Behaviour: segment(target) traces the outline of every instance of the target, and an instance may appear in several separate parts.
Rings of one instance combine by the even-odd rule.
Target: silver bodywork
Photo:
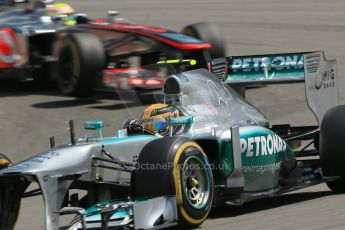
[[[97,181],[101,184],[107,184],[116,186],[124,186],[128,187],[130,182],[130,174],[122,171],[117,171],[93,167],[94,162],[93,157],[105,157],[101,151],[103,144],[107,151],[111,152],[111,155],[123,161],[133,162],[135,156],[137,156],[144,145],[155,138],[150,136],[143,136],[126,140],[122,140],[114,138],[94,141],[90,141],[86,143],[79,143],[73,146],[59,146],[47,152],[38,155],[1,171],[2,179],[16,177],[25,178],[25,181],[37,182],[40,186],[45,203],[45,213],[46,229],[58,229],[59,225],[57,212],[62,206],[63,200],[70,186],[75,179],[86,184],[91,184]],[[104,189],[101,194],[96,194],[98,200],[105,200],[110,198],[111,187]],[[7,200],[10,202],[17,199],[21,199],[21,197],[13,197],[17,194],[8,194]],[[102,180],[96,179],[101,176]]]
[[[177,100],[180,100],[181,109],[185,115],[193,116],[193,124],[186,134],[191,137],[196,139],[201,137],[210,138],[214,133],[212,135],[212,130],[217,132],[228,131],[229,127],[238,126],[256,125],[261,126],[268,126],[268,121],[264,115],[256,108],[250,104],[241,97],[232,89],[228,86],[222,83],[211,73],[205,69],[191,71],[185,72],[178,76],[171,75],[166,81],[166,85],[175,81],[180,85],[181,94],[175,95],[166,95],[167,98],[172,97],[176,97]]]
[[[30,159],[20,162],[13,166],[0,171],[1,193],[5,194],[3,207],[9,207],[10,212],[7,216],[12,218],[16,216],[19,208],[17,205],[30,183],[34,181],[38,183],[45,202],[45,217],[47,230],[59,230],[59,211],[64,204],[64,199],[69,189],[79,189],[88,191],[88,203],[92,204],[102,201],[125,197],[130,189],[131,171],[143,147],[149,142],[161,137],[146,135],[125,137],[91,138],[80,139],[76,144],[55,147]],[[175,103],[185,115],[193,117],[193,123],[185,127],[182,133],[177,134],[196,140],[214,140],[219,143],[223,141],[232,142],[234,156],[234,171],[228,177],[225,187],[231,188],[236,187],[243,190],[244,184],[241,157],[239,127],[268,127],[268,121],[260,111],[247,102],[233,90],[206,69],[201,69],[170,76],[166,79],[163,89],[166,103]],[[151,228],[153,224],[161,214],[167,215],[168,224],[174,223],[177,218],[176,209],[169,198],[161,197],[137,203],[129,201],[128,205],[140,214],[133,217],[139,228]],[[12,223],[4,224],[6,220],[1,217],[0,226],[5,230],[12,229]],[[109,161],[109,155],[119,163],[114,166],[113,162]],[[315,74],[324,71],[323,67],[319,64],[319,69]],[[139,210],[147,210],[150,206],[152,211],[145,213]],[[80,227],[81,223],[76,223],[69,229],[75,229],[76,224]],[[239,201],[250,200],[250,195]],[[17,193],[5,193],[13,189]]]
[[[41,188],[45,203],[46,230],[57,230],[59,226],[57,211],[61,208],[65,195],[72,184],[76,180],[86,184],[91,184],[95,183],[129,187],[130,183],[130,173],[124,171],[93,167],[98,163],[93,158],[97,157],[104,158],[108,157],[102,152],[102,148],[110,153],[113,157],[125,162],[134,162],[144,145],[158,137],[141,135],[127,138],[110,138],[82,140],[75,145],[59,146],[8,168],[0,171],[1,178],[18,177],[30,182],[37,182]],[[189,82],[183,84],[178,76],[169,77],[180,82],[182,87],[180,95],[173,95],[182,98],[181,110],[187,115],[194,116],[194,121],[191,127],[182,134],[192,138],[230,138],[228,127],[250,125],[267,125],[267,121],[261,113],[234,92],[206,70],[201,69],[184,73],[182,78],[188,78]],[[99,201],[110,199],[113,195],[110,187],[96,195]],[[9,195],[7,200],[20,199],[17,194]],[[172,95],[166,95],[168,99]],[[105,162],[103,165],[110,165]]]

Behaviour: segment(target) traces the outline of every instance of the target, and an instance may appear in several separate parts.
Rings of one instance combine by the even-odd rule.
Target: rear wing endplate
[[[305,87],[306,97],[308,105],[320,124],[325,113],[331,108],[339,104],[338,93],[338,88],[336,76],[336,60],[326,60],[323,51],[315,52],[290,53],[278,54],[257,55],[245,56],[235,56],[215,59],[210,62],[210,71],[225,83],[230,85],[241,94],[244,95],[245,86],[256,85],[276,84],[297,83],[301,83],[305,82]]]

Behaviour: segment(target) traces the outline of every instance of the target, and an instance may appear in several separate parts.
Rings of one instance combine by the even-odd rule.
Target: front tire
[[[212,205],[214,186],[212,172],[207,158],[200,146],[193,141],[186,138],[176,137],[171,137],[159,139],[151,142],[144,147],[138,158],[139,167],[135,172],[133,179],[133,187],[136,197],[176,195],[178,222],[180,226],[188,228],[195,228],[202,224],[207,217]],[[145,169],[144,166],[155,165],[154,169]]]
[[[86,33],[71,33],[62,41],[58,56],[57,71],[58,74],[57,79],[58,87],[63,94],[79,97],[91,96],[93,95],[97,84],[101,81],[105,58],[105,53],[101,41],[94,35]]]

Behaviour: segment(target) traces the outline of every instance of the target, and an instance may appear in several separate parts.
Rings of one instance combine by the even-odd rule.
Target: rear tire
[[[135,172],[132,183],[134,192],[137,197],[157,196],[176,195],[178,219],[179,226],[189,228],[195,228],[202,224],[208,215],[212,205],[214,188],[212,172],[206,156],[200,146],[194,142],[186,138],[176,137],[169,137],[156,140],[149,143],[145,146],[139,156],[138,161],[140,166]],[[156,166],[152,169],[144,168],[145,166],[149,167],[151,165]]]
[[[86,33],[70,33],[62,43],[62,45],[59,50],[57,69],[58,74],[57,79],[58,87],[63,94],[79,97],[93,96],[97,84],[101,81],[105,58],[105,53],[101,41],[94,35]]]
[[[186,26],[182,31],[182,33],[192,37],[197,38],[203,41],[203,42],[210,43],[212,46],[209,52],[212,59],[217,58],[225,57],[225,43],[220,31],[219,28],[212,24],[203,22],[199,22],[201,23],[197,23]]]
[[[326,176],[340,176],[341,178],[335,181],[327,182],[328,187],[332,190],[338,192],[345,192],[345,170],[344,166],[345,162],[345,146],[344,142],[345,138],[345,106],[341,105],[330,109],[325,115],[322,121],[320,131],[320,156],[323,174]]]

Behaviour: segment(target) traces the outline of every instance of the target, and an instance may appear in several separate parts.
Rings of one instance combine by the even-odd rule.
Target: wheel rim
[[[211,194],[210,191],[211,188],[210,183],[210,177],[208,173],[208,169],[205,163],[199,157],[191,156],[186,159],[183,165],[182,170],[182,184],[183,182],[182,188],[186,199],[191,206],[196,209],[201,209],[205,207],[208,203],[209,198]]]
[[[63,86],[69,85],[71,81],[73,74],[73,59],[71,50],[67,49],[65,49],[62,53],[60,57],[60,69],[61,75],[60,75],[62,82]]]
[[[78,83],[78,74],[80,70],[80,63],[78,51],[76,45],[71,41],[66,41],[63,48],[62,47],[61,52],[59,58],[59,82],[60,88],[64,94],[70,94],[74,92],[75,88]]]

